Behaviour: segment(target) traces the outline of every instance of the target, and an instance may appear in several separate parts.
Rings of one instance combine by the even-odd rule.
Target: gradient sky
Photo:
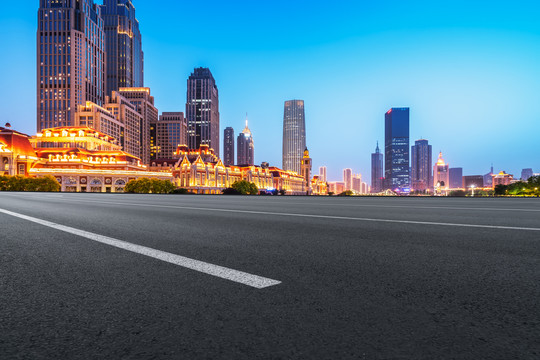
[[[495,1],[338,1],[319,3],[311,1],[225,1],[133,0],[141,28],[145,58],[145,85],[150,87],[160,111],[185,111],[186,80],[195,66],[209,67],[216,79],[220,94],[221,132],[227,126],[233,126],[236,134],[243,129],[246,111],[254,137],[256,164],[265,161],[281,166],[283,102],[289,99],[304,99],[306,108],[307,143],[313,158],[315,173],[322,164],[328,166],[329,180],[341,180],[343,167],[363,174],[364,181],[370,182],[370,153],[374,151],[377,139],[384,144],[384,113],[391,107],[411,107],[411,146],[415,139],[426,138],[433,145],[434,159],[440,150],[451,167],[464,167],[464,175],[487,174],[492,161],[496,171],[505,170],[519,177],[522,168],[530,167],[540,173],[540,114],[537,108],[540,100],[540,3],[536,1],[501,2]],[[10,121],[16,129],[33,135],[36,130],[36,23],[38,0],[26,0],[4,3],[0,17],[0,70],[2,85],[0,92],[0,124]]]

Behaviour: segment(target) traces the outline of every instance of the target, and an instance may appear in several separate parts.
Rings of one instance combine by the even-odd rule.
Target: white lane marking
[[[507,226],[487,225],[455,223],[429,222],[425,221],[403,220],[364,218],[325,215],[309,214],[287,213],[260,211],[214,208],[166,205],[144,204],[128,202],[119,202],[99,201],[76,199],[78,200],[72,200],[64,199],[64,201],[88,202],[93,203],[117,205],[127,205],[143,207],[168,208],[177,209],[220,212],[254,214],[278,216],[305,217],[330,219],[343,220],[348,220],[372,222],[397,223],[425,225],[479,228],[511,230],[534,231],[540,231],[540,228],[518,227]]]
[[[260,289],[280,284],[280,281],[275,280],[232,269],[189,258],[143,246],[101,235],[81,230],[28,216],[3,209],[0,209],[0,213],[6,214],[65,232],[118,248],[173,264],[203,273],[249,286]]]

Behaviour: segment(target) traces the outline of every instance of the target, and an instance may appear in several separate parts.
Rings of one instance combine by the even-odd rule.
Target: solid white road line
[[[43,220],[6,210],[0,208],[0,213],[6,214],[65,232],[118,248],[180,266],[186,268],[210,275],[260,289],[280,284],[280,281],[275,280],[220,266],[166,252],[143,246],[119,240],[109,237],[85,231]]]
[[[277,216],[300,217],[346,220],[373,222],[393,223],[412,224],[425,225],[444,226],[459,227],[478,228],[527,231],[540,231],[540,228],[520,227],[475,224],[453,223],[431,222],[424,221],[404,220],[381,219],[371,218],[363,218],[327,215],[288,213],[260,211],[229,209],[199,207],[146,204],[127,202],[117,202],[86,200],[81,199],[73,200],[64,199],[63,201],[87,202],[92,203],[116,205],[126,205],[142,207],[167,208],[202,211],[207,211],[233,213],[256,214]]]

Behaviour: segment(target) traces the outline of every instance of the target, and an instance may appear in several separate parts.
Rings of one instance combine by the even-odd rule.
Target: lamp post
[[[473,185],[475,184],[471,185],[472,195],[473,198],[474,196],[474,191],[475,185]]]

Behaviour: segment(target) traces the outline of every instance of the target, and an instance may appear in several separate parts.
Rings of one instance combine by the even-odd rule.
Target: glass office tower
[[[411,177],[411,185],[413,190],[423,192],[433,190],[432,157],[432,146],[428,144],[428,140],[422,139],[415,141],[415,145],[411,149],[411,160],[412,164],[411,169],[412,172]]]
[[[235,152],[234,137],[234,129],[231,127],[227,127],[224,131],[224,148],[223,163],[227,166],[234,165],[234,156]]]
[[[282,164],[283,170],[291,170],[300,174],[300,168],[301,162],[306,145],[305,119],[304,104],[304,100],[291,100],[289,101],[285,101],[284,109],[283,128],[283,141]]]
[[[393,108],[385,113],[385,188],[393,190],[406,191],[410,190],[409,159],[409,108]]]
[[[378,141],[375,153],[371,153],[371,193],[380,193],[383,189],[383,178],[384,180],[383,171],[383,155],[380,151]]]

